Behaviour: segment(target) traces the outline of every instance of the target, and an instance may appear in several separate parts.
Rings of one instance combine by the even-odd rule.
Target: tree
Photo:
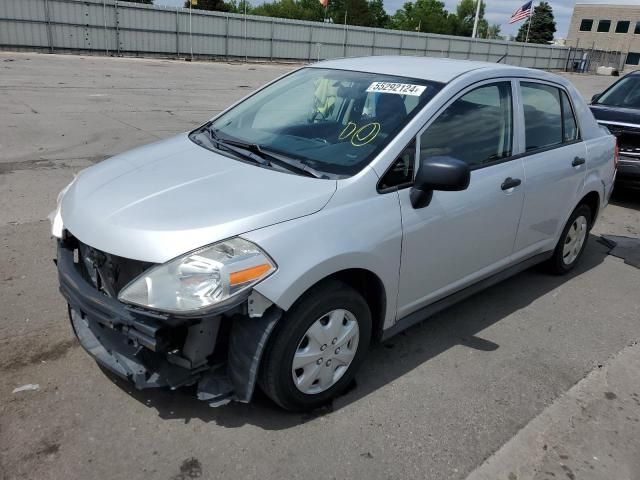
[[[382,6],[382,2],[362,0],[329,0],[328,11],[328,15],[334,23],[339,24],[344,23],[346,17],[346,23],[350,25],[365,26],[371,27],[376,26],[380,15],[385,12]]]
[[[499,24],[492,24],[492,25],[488,27],[486,37],[488,39],[494,39],[501,40],[504,38],[500,35],[501,31],[501,28]]]
[[[346,24],[373,27],[386,27],[389,22],[389,17],[384,9],[382,0],[330,0],[327,12],[318,0],[274,0],[251,9],[251,13],[256,15],[314,21],[323,21],[326,15],[336,24],[344,24],[346,12]],[[242,13],[238,6],[237,12]],[[248,0],[240,0],[241,3]]]
[[[461,0],[456,8],[457,26],[455,33],[456,35],[470,37],[472,36],[477,6],[477,0]],[[486,37],[488,29],[488,22],[484,19],[485,11],[485,2],[481,0],[477,36],[480,37]]]
[[[548,44],[553,41],[556,30],[556,25],[552,9],[550,5],[546,1],[542,1],[539,5],[535,7],[532,17],[525,22],[520,28],[515,41],[523,42],[526,40],[528,27],[531,20],[531,27],[529,31],[528,39],[528,43]]]
[[[318,1],[310,0],[276,0],[271,3],[265,3],[252,9],[252,14],[264,16],[303,20],[316,21],[322,21],[324,17],[324,9]]]
[[[233,10],[233,5],[225,2],[224,0],[197,0],[197,4],[191,5],[191,8],[197,9],[217,11],[229,12]],[[184,4],[184,8],[190,8],[190,0],[186,0]]]
[[[383,0],[369,0],[368,4],[372,19],[373,19],[373,23],[371,26],[380,28],[384,28],[388,27],[390,20],[390,16],[386,12],[383,5]]]
[[[248,0],[240,0],[238,1],[234,0],[230,0],[226,2],[230,9],[229,11],[232,13],[237,13],[244,14],[246,10],[246,14],[253,14],[253,8],[254,8]]]
[[[323,21],[325,14],[325,9],[318,0],[298,0],[297,4],[298,3],[302,9],[304,13],[304,20],[310,20]]]
[[[444,7],[444,2],[437,0],[416,0],[415,3],[411,2],[406,2],[403,7],[397,10],[395,14],[391,17],[390,26],[396,29],[411,31],[416,31],[432,33],[451,34],[455,31],[457,20],[455,15],[449,13]]]

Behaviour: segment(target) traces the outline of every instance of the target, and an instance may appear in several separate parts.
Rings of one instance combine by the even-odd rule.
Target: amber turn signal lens
[[[268,264],[263,264],[236,272],[230,273],[229,280],[230,278],[230,285],[233,286],[249,282],[255,280],[259,278],[264,274],[271,270],[272,266]]]

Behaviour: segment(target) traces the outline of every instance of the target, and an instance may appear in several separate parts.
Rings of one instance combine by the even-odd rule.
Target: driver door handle
[[[573,160],[572,162],[572,166],[575,167],[583,164],[586,162],[585,158],[576,156]]]
[[[501,189],[503,190],[507,190],[518,186],[521,184],[521,180],[516,178],[508,177],[503,181],[501,185]]]

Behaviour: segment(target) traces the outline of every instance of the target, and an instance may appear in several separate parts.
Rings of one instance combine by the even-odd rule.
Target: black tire
[[[585,204],[580,204],[572,213],[563,230],[553,255],[547,264],[550,272],[559,275],[563,275],[568,273],[576,266],[583,254],[588,241],[590,231],[592,226],[593,214],[589,206]],[[564,255],[564,248],[565,244],[568,240],[568,234],[573,224],[581,215],[587,220],[587,234],[578,254],[572,261],[566,262]]]
[[[372,326],[371,314],[367,303],[358,292],[346,284],[338,281],[328,281],[310,290],[287,311],[279,322],[271,337],[263,358],[259,380],[260,387],[270,398],[284,409],[292,411],[307,411],[320,407],[340,394],[347,388],[365,357],[370,343]],[[358,323],[359,337],[356,353],[351,363],[340,379],[331,387],[319,393],[309,394],[301,392],[294,383],[292,371],[292,362],[299,344],[312,324],[328,313],[337,309],[345,309],[352,313]]]

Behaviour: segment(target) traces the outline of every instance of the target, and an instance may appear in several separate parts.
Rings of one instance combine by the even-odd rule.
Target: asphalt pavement
[[[571,448],[541,460],[527,471],[524,462],[507,464],[503,458],[530,452],[527,433],[541,423],[558,427],[548,445],[585,443],[589,430],[604,438],[598,425],[625,423],[622,438],[606,437],[623,451],[640,448],[638,368],[621,369],[620,365],[639,365],[636,342],[640,337],[640,270],[613,256],[598,239],[603,233],[640,239],[640,198],[636,192],[617,192],[592,233],[581,265],[568,277],[555,277],[532,268],[461,303],[373,349],[350,391],[327,407],[311,414],[287,414],[259,393],[252,404],[234,404],[214,409],[194,399],[192,390],[139,392],[102,371],[78,345],[70,329],[63,300],[57,290],[54,247],[47,218],[58,193],[79,170],[125,150],[193,128],[260,85],[293,69],[292,65],[212,63],[1,52],[0,63],[0,478],[49,479],[314,479],[459,479],[491,472],[487,478],[514,480],[527,472],[547,471],[570,478],[568,470],[545,462],[563,462],[576,478],[640,478],[640,466],[623,454],[614,462],[627,468],[631,476],[589,476],[590,466],[580,469],[569,462],[581,457]],[[606,77],[568,75],[586,97],[602,90],[615,79]],[[572,432],[564,427],[579,397],[589,412],[573,422],[586,428]],[[626,415],[601,417],[620,405]],[[612,365],[614,377],[597,376]],[[615,386],[604,385],[613,377]]]

